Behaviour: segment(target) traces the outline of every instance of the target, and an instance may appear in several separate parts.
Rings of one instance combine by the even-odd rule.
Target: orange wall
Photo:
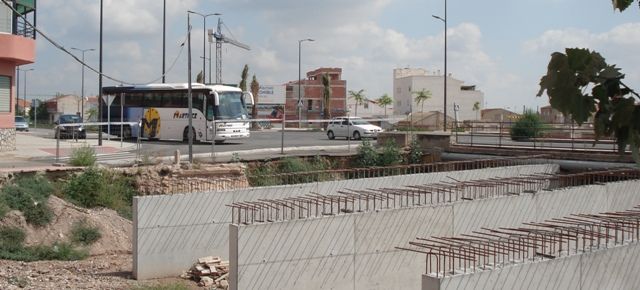
[[[35,40],[33,39],[15,35],[7,34],[0,34],[0,60],[8,61],[12,62],[16,65],[23,65],[35,62]]]
[[[8,62],[0,60],[0,75],[5,76],[9,76],[11,79],[12,88],[11,91],[12,98],[11,103],[11,112],[0,112],[0,128],[4,129],[7,128],[14,128],[15,126],[14,122],[15,96],[16,92],[15,83],[15,63],[11,62]]]

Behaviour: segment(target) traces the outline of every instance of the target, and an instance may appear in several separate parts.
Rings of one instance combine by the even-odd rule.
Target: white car
[[[373,125],[362,119],[358,117],[339,117],[331,120],[327,127],[327,134],[328,138],[332,140],[338,137],[352,138],[358,140],[362,138],[377,138],[378,133],[382,132],[384,130],[377,126]]]

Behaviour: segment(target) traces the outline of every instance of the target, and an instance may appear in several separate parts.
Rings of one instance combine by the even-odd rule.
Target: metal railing
[[[610,137],[602,137],[596,142],[595,137],[594,129],[592,123],[586,123],[580,126],[576,124],[554,123],[546,123],[530,128],[522,127],[518,130],[513,130],[514,126],[517,122],[504,121],[506,122],[469,122],[459,123],[457,130],[454,130],[454,138],[456,144],[468,146],[507,148],[538,148],[564,150],[573,151],[618,152],[618,146],[614,139]],[[625,152],[630,152],[628,147]]]

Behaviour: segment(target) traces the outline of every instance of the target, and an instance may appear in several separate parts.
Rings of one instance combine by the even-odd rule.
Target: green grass
[[[77,166],[91,166],[95,165],[97,159],[95,150],[91,146],[86,145],[79,148],[73,149],[69,162],[70,165]]]
[[[4,200],[0,204],[3,204],[10,209],[18,210],[22,212],[27,222],[36,226],[43,226],[49,223],[52,219],[53,213],[47,205],[48,198],[54,190],[53,186],[43,175],[36,175],[34,176],[22,177],[15,180],[10,184],[4,186],[0,191],[0,200]],[[4,210],[0,209],[0,216],[2,215],[2,211],[6,211],[6,207]]]
[[[73,224],[70,237],[72,242],[76,244],[87,246],[92,244],[101,238],[101,234],[99,228],[91,225],[85,220],[81,220]]]
[[[124,176],[117,172],[104,169],[88,168],[85,171],[73,177],[69,180],[64,188],[63,194],[66,199],[80,206],[87,208],[104,207],[116,210],[122,216],[131,220],[131,206],[133,197],[137,194],[134,187],[132,178]]]
[[[145,285],[147,286],[135,286],[129,289],[134,290],[188,290],[189,288],[185,285],[181,283],[177,282],[174,283],[168,284],[167,284]]]
[[[23,246],[26,235],[25,232],[21,228],[2,226],[4,227],[0,227],[0,259],[4,259],[22,261],[53,260],[77,260],[84,259],[89,254],[85,251],[75,249],[70,243],[56,243],[52,245],[43,245],[28,247]]]

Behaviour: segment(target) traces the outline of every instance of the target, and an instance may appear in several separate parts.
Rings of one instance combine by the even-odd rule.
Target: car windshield
[[[16,116],[15,118],[15,122],[18,123],[24,123],[26,122],[24,118],[19,116]]]
[[[218,114],[216,114],[216,119],[247,119],[248,115],[247,111],[245,108],[242,98],[243,97],[241,92],[219,92],[219,99]]]
[[[63,115],[59,118],[61,124],[70,123],[80,123],[80,117],[75,115]]]

